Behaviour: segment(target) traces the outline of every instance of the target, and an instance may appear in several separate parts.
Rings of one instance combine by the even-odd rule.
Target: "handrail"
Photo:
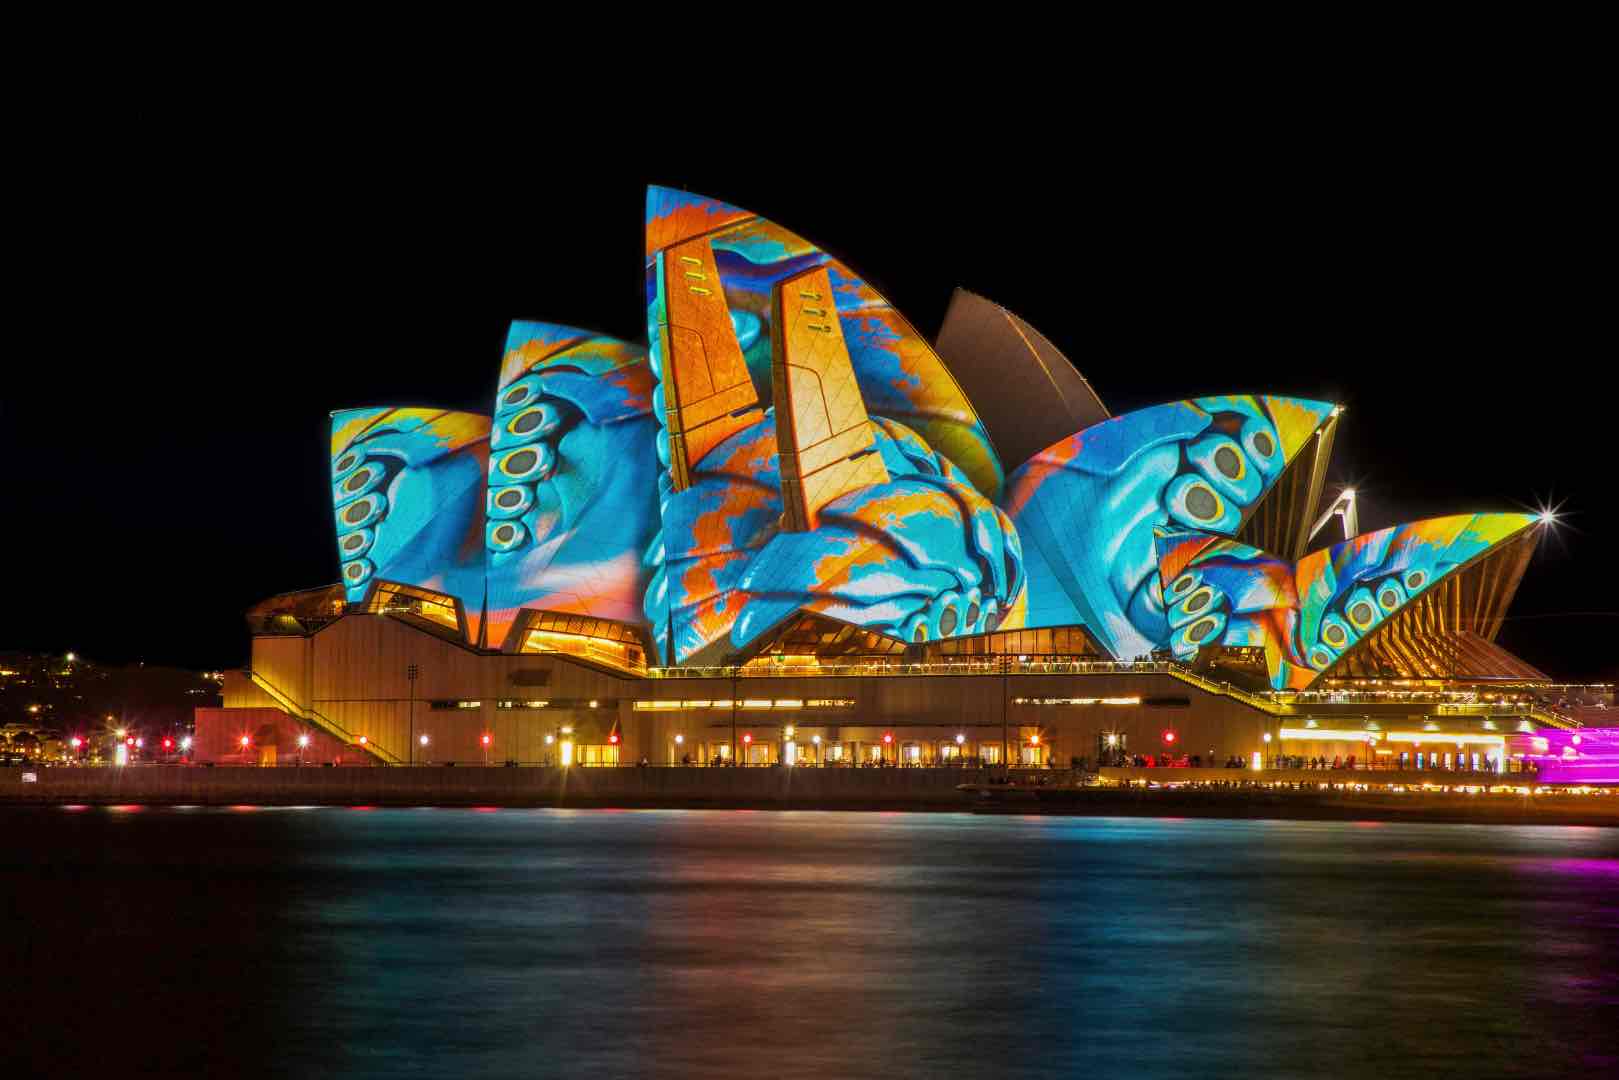
[[[246,673],[254,684],[264,691],[285,711],[301,720],[312,722],[346,745],[357,746],[387,764],[402,764],[401,758],[377,744],[369,742],[359,743],[356,736],[314,708],[307,708],[297,705],[292,698],[258,672],[248,669]]]
[[[1271,700],[1241,689],[1229,683],[1217,683],[1189,669],[1172,664],[1166,666],[1169,675],[1212,694],[1229,696],[1250,706],[1274,716],[1294,715],[1295,711],[1292,706]]]

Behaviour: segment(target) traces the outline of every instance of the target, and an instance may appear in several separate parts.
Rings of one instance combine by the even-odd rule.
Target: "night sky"
[[[242,665],[249,653],[242,611],[259,598],[336,580],[327,455],[328,411],[358,405],[433,405],[489,412],[507,322],[516,317],[568,323],[635,340],[644,338],[642,216],[647,182],[685,187],[761,212],[848,261],[931,337],[957,284],[1022,314],[1068,355],[1115,413],[1197,394],[1264,391],[1331,399],[1345,404],[1330,482],[1357,486],[1363,530],[1439,513],[1562,506],[1563,523],[1533,561],[1500,642],[1555,676],[1619,678],[1619,587],[1615,583],[1614,407],[1602,384],[1613,363],[1610,281],[1581,256],[1599,198],[1596,175],[1553,153],[1501,153],[1409,139],[1388,148],[1348,142],[1163,145],[1128,154],[1077,145],[1055,155],[1008,143],[866,159],[850,144],[767,166],[643,153],[549,152],[542,137],[474,148],[363,145],[342,134],[222,145],[166,132],[108,175],[62,174],[67,193],[84,201],[45,223],[59,232],[34,264],[33,355],[10,356],[0,410],[11,570],[0,649],[75,650],[103,662],[142,660],[199,668]]]

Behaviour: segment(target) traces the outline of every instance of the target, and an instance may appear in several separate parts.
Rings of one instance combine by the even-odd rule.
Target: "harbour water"
[[[6,1016],[5,1075],[546,1076],[633,1077],[1247,1076],[1602,1076],[1619,1071],[1619,829],[826,812],[55,807],[0,810],[0,1016]]]

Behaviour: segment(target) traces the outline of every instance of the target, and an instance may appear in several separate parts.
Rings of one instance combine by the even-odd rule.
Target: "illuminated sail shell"
[[[1030,580],[1027,627],[1085,624],[1116,657],[1135,659],[1167,644],[1168,636],[1154,544],[1161,531],[1189,529],[1234,536],[1247,514],[1332,412],[1330,403],[1274,396],[1228,396],[1192,399],[1148,408],[1106,420],[1056,443],[1024,464],[1009,478],[1002,503],[1024,542]]]
[[[515,649],[512,629],[525,611],[581,614],[623,622],[639,622],[644,592],[651,575],[644,558],[658,527],[656,433],[652,402],[653,382],[643,349],[619,340],[556,324],[517,322],[511,326],[496,396],[486,494],[488,587],[487,647]]]
[[[1438,517],[1367,533],[1312,553],[1294,564],[1230,539],[1199,534],[1166,536],[1158,539],[1159,573],[1175,657],[1184,661],[1194,660],[1200,649],[1215,646],[1264,648],[1271,683],[1275,689],[1304,689],[1386,621],[1462,567],[1523,532],[1536,522],[1532,514],[1486,513]]]
[[[490,424],[489,417],[437,409],[384,407],[345,410],[332,413],[331,460],[332,491],[341,579],[348,602],[360,603],[377,581],[397,582],[453,597],[462,604],[470,641],[477,641],[484,599],[483,518],[483,477],[488,459]]]

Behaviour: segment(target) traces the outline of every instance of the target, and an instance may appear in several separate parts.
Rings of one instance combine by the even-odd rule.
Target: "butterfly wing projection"
[[[769,629],[801,609],[814,611],[910,641],[977,632],[998,624],[1022,596],[1023,575],[1016,531],[956,461],[935,449],[922,432],[874,408],[873,395],[966,450],[994,490],[1000,470],[986,437],[933,353],[890,307],[830,257],[766,221],[710,201],[654,188],[649,197],[649,327],[655,408],[665,421],[659,436],[661,533],[653,548],[656,571],[643,609],[667,663],[711,662],[738,655]],[[872,343],[878,325],[894,329],[884,345]],[[943,378],[925,393],[919,371],[933,375]],[[900,370],[910,371],[899,388],[888,385]]]
[[[1202,648],[1214,646],[1263,647],[1274,689],[1304,689],[1396,613],[1459,569],[1534,525],[1535,516],[1517,513],[1485,513],[1439,517],[1370,532],[1310,554],[1294,564],[1230,539],[1200,534],[1167,535],[1158,539],[1159,573],[1175,656],[1187,662]]]
[[[362,602],[376,581],[390,581],[449,595],[461,602],[470,641],[478,641],[484,597],[483,514],[483,477],[488,461],[490,426],[489,417],[437,409],[381,407],[338,411],[332,414],[332,491],[341,579],[348,602]]]
[[[1329,403],[1277,396],[1227,396],[1190,399],[1117,416],[1074,434],[1034,456],[1009,477],[1002,505],[1016,526],[1027,551],[1030,587],[1025,626],[1086,625],[1116,657],[1137,658],[1167,644],[1169,632],[1157,569],[1155,539],[1160,532],[1187,528],[1234,536],[1249,512],[1333,411]]]
[[[486,641],[489,648],[516,648],[510,630],[525,610],[587,615],[637,624],[650,572],[644,559],[658,527],[658,470],[654,447],[658,426],[653,414],[653,380],[643,349],[622,341],[554,323],[514,322],[510,329],[497,392],[487,477],[485,544],[489,593]]]

